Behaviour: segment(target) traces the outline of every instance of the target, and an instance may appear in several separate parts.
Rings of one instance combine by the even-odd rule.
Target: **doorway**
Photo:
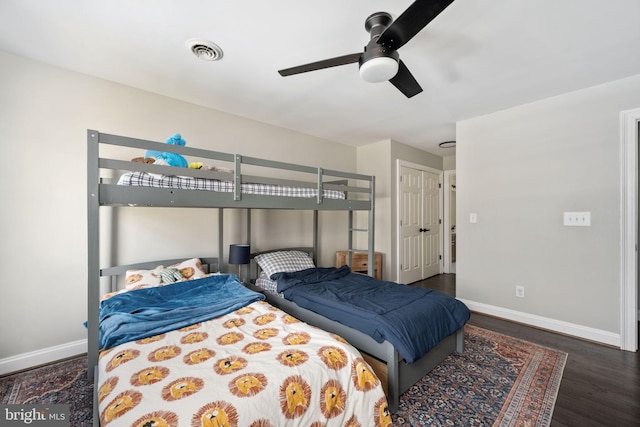
[[[621,250],[620,313],[620,346],[621,350],[638,351],[638,320],[640,316],[638,312],[640,293],[638,289],[638,232],[639,226],[638,201],[640,200],[638,178],[640,131],[640,108],[631,110],[623,111],[620,116],[621,122],[621,205],[620,232]]]
[[[398,275],[397,282],[402,283],[411,283],[442,273],[442,220],[441,216],[442,196],[442,171],[424,166],[398,160],[397,170],[398,194],[398,265]]]

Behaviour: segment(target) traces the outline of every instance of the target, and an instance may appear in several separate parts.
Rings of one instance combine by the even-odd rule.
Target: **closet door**
[[[400,213],[401,217],[400,222],[400,239],[401,243],[400,254],[400,283],[411,283],[422,279],[423,246],[421,229],[422,221],[422,175],[421,171],[402,166],[400,171],[401,187]]]
[[[406,284],[418,281],[432,276],[441,272],[440,252],[441,242],[440,195],[441,188],[439,174],[404,166],[400,166],[400,173],[400,273],[399,281]]]
[[[422,264],[422,279],[427,278],[440,273],[440,246],[441,236],[440,232],[441,228],[440,219],[440,179],[439,175],[432,172],[422,171],[423,192],[422,203],[423,208],[422,219],[422,251],[423,255]]]

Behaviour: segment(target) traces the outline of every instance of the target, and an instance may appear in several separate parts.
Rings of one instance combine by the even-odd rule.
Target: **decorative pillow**
[[[277,251],[258,255],[254,258],[256,262],[269,279],[272,275],[279,272],[290,272],[299,271],[315,267],[313,261],[306,252],[298,251]]]
[[[162,265],[153,270],[127,270],[125,277],[125,289],[129,290],[153,287],[162,285],[161,277],[159,275],[159,271],[165,268]]]

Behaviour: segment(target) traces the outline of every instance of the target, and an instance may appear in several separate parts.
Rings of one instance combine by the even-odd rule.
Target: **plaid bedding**
[[[230,181],[170,175],[161,175],[151,174],[144,172],[130,172],[121,176],[117,185],[184,189],[195,190],[225,192],[233,192],[234,188],[234,183]],[[317,189],[254,183],[243,183],[241,189],[243,194],[257,194],[290,197],[312,198],[317,196]],[[323,190],[323,198],[332,199],[345,199],[345,193],[333,190]]]

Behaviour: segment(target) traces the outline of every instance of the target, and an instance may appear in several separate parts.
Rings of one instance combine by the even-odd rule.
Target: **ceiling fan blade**
[[[393,49],[398,49],[410,40],[455,0],[417,0],[407,8],[379,37],[377,43]]]
[[[285,69],[278,71],[281,76],[286,76],[313,71],[321,69],[344,65],[352,63],[356,63],[360,60],[361,53],[356,53],[310,63]]]
[[[397,74],[392,78],[389,81],[408,98],[410,98],[418,94],[423,91],[423,90],[401,59],[399,62],[399,68]]]

